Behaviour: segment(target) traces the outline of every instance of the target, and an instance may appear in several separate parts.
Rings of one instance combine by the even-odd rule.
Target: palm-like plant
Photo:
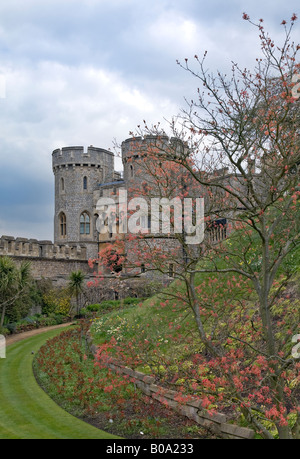
[[[27,295],[31,279],[30,262],[23,262],[18,268],[12,258],[5,256],[0,258],[0,305],[1,315],[0,326],[3,326],[4,321],[7,310],[12,305],[18,300]]]
[[[79,314],[80,305],[79,303],[79,299],[80,295],[83,291],[84,282],[85,276],[83,272],[79,270],[71,272],[69,279],[69,287],[70,293],[76,297],[77,310],[77,314]]]

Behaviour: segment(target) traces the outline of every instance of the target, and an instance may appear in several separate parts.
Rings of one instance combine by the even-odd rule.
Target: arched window
[[[83,179],[83,189],[86,190],[87,190],[87,179],[86,175]]]
[[[65,237],[66,235],[66,217],[64,213],[62,212],[59,217],[59,221],[60,235],[61,237]]]
[[[90,217],[88,213],[87,212],[83,212],[80,217],[80,234],[82,235],[86,235],[90,234]]]

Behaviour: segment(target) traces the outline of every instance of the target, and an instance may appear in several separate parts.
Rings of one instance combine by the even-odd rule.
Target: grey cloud
[[[298,0],[271,2],[231,0],[227,2],[216,0],[209,2],[197,0],[97,0],[12,0],[0,3],[0,74],[7,78],[7,97],[0,100],[0,231],[17,231],[21,237],[22,229],[34,237],[44,231],[52,234],[53,179],[51,165],[51,153],[53,149],[72,144],[87,146],[91,144],[110,149],[114,138],[121,142],[144,118],[151,124],[176,115],[184,103],[184,97],[193,97],[198,83],[176,65],[176,59],[193,58],[194,54],[209,51],[207,63],[211,70],[229,70],[231,58],[245,65],[254,61],[259,49],[256,30],[240,18],[244,9],[254,19],[264,18],[268,28],[277,35],[281,35],[280,23],[283,18],[288,19],[293,12],[297,13]]]

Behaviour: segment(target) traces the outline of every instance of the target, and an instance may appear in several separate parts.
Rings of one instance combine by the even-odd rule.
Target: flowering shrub
[[[223,351],[216,355],[205,352],[189,311],[185,306],[184,293],[180,302],[180,285],[172,286],[172,294],[177,296],[178,300],[154,298],[132,310],[110,314],[95,320],[91,328],[92,335],[98,345],[97,360],[103,363],[113,357],[121,360],[123,364],[152,375],[163,385],[178,390],[183,394],[197,396],[202,402],[202,406],[209,410],[230,413],[235,421],[249,419],[246,415],[250,407],[260,411],[262,425],[276,437],[275,423],[294,425],[299,397],[299,377],[300,363],[295,360],[293,365],[285,369],[283,400],[290,408],[288,412],[276,399],[269,378],[279,366],[277,358],[269,359],[261,351],[264,343],[262,323],[258,316],[253,294],[248,282],[233,275],[221,277],[206,275],[199,278],[196,288],[199,298],[199,309],[212,343],[222,343]],[[299,302],[296,288],[298,284],[290,282],[288,287],[277,300],[273,307],[274,323],[278,339],[282,344],[282,358],[291,354],[292,343],[291,334],[296,317],[299,312]],[[257,351],[253,355],[253,348]]]
[[[129,436],[135,438],[172,438],[197,437],[203,435],[200,428],[195,429],[192,422],[173,413],[156,401],[151,400],[140,392],[131,381],[130,378],[120,377],[115,373],[104,368],[89,355],[84,335],[88,327],[83,322],[80,327],[67,330],[46,343],[35,356],[33,367],[38,381],[43,388],[53,398],[65,409],[76,416],[83,417],[86,422],[91,418],[92,424],[122,436]],[[189,434],[190,426],[194,427]]]

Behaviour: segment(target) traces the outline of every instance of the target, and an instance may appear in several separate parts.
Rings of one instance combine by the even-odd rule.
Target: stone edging
[[[206,410],[202,408],[201,400],[193,398],[180,401],[181,394],[175,391],[166,389],[154,383],[156,379],[122,365],[117,359],[110,358],[106,361],[100,362],[108,368],[120,374],[130,377],[139,389],[143,391],[146,395],[155,399],[185,416],[202,426],[210,430],[222,438],[231,439],[253,439],[255,434],[253,430],[248,428],[242,427],[227,423],[227,419],[226,415],[219,413],[210,413]],[[95,356],[98,348],[92,342],[92,338],[88,332],[87,339],[91,353]]]

